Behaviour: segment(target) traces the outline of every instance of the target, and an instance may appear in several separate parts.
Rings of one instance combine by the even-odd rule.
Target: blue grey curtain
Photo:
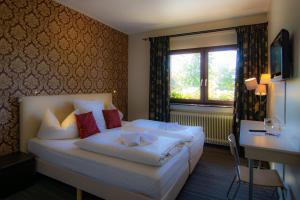
[[[254,91],[248,91],[243,81],[248,78],[256,77],[258,82],[262,73],[267,73],[268,67],[268,46],[267,27],[267,23],[262,24],[250,25],[238,27],[236,30],[237,32],[237,65],[236,72],[235,95],[234,110],[233,131],[239,139],[240,123],[241,120],[263,120],[266,115],[266,97],[262,97],[262,104],[260,107],[259,100],[259,96],[256,96]]]
[[[169,54],[169,37],[167,36],[160,37],[150,38],[150,83],[149,106],[149,119],[160,121],[170,121],[170,98],[169,89],[170,77]]]

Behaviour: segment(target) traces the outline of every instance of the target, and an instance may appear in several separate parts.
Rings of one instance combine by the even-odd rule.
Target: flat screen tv
[[[291,50],[290,46],[289,33],[286,29],[282,29],[271,44],[270,54],[271,66],[271,78],[276,81],[285,80],[291,77],[292,64],[291,59],[291,54],[290,50]]]

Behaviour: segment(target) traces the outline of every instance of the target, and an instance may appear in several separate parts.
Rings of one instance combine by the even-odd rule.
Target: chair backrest
[[[238,150],[237,149],[236,140],[234,134],[230,134],[228,137],[228,140],[230,147],[231,154],[234,156],[235,164],[236,174],[240,180],[240,174],[239,167],[240,163]]]

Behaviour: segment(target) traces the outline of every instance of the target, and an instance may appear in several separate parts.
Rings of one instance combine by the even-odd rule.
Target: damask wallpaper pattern
[[[0,0],[0,122],[0,155],[10,153],[18,150],[19,130],[19,107],[18,98],[22,96],[85,93],[97,93],[117,91],[113,98],[114,103],[127,115],[127,84],[128,74],[127,70],[128,48],[128,36],[86,16],[61,5],[51,0]]]

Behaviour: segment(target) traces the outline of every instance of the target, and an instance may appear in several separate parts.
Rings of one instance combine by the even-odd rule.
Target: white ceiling
[[[130,34],[149,31],[166,28],[193,24],[239,17],[264,13],[268,11],[270,0],[56,0],[60,3],[74,9],[125,33]]]

